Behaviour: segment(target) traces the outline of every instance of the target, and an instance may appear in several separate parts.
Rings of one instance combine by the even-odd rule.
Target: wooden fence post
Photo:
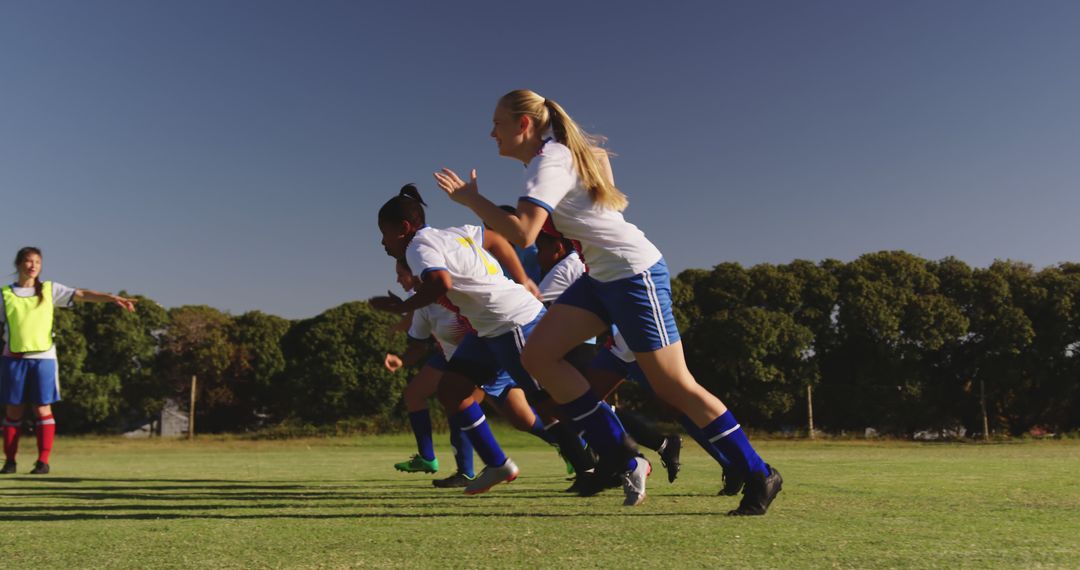
[[[190,403],[189,410],[188,440],[194,440],[195,419],[197,377],[193,375],[191,381]]]

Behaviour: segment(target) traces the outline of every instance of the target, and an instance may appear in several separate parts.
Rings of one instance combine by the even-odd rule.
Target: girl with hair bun
[[[400,314],[438,303],[466,318],[474,331],[463,338],[450,358],[437,387],[438,396],[447,413],[471,441],[486,468],[466,484],[465,494],[485,493],[499,483],[512,481],[520,475],[517,465],[503,452],[488,426],[485,415],[473,396],[477,381],[486,382],[504,370],[535,405],[547,397],[521,365],[521,353],[525,340],[544,312],[544,306],[522,283],[537,287],[525,274],[512,246],[496,232],[473,225],[438,229],[427,226],[423,200],[414,185],[407,185],[378,212],[378,224],[387,254],[403,262],[420,281],[414,284],[414,294],[405,301],[392,296],[375,298],[370,301],[375,308]],[[514,279],[503,276],[503,265]]]

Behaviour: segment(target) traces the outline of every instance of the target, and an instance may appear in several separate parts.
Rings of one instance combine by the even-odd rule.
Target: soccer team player
[[[56,348],[53,342],[53,315],[55,307],[69,307],[75,301],[113,303],[128,311],[133,311],[136,300],[94,291],[69,287],[59,283],[41,280],[42,252],[36,247],[24,247],[17,252],[14,264],[17,272],[16,282],[2,287],[2,309],[0,319],[4,327],[4,346],[0,362],[0,394],[6,407],[2,430],[5,461],[0,474],[11,474],[17,471],[16,459],[24,413],[28,405],[38,419],[35,429],[38,453],[31,475],[49,474],[49,462],[57,425],[50,406],[60,400],[59,369]]]

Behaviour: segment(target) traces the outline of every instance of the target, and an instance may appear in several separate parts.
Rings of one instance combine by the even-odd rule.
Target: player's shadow
[[[561,484],[552,485],[562,477],[534,477],[531,482],[543,488],[508,489],[481,497],[466,497],[457,489],[434,489],[419,481],[386,480],[394,485],[336,481],[318,485],[309,482],[193,479],[24,478],[8,479],[31,481],[33,485],[0,487],[0,522],[98,520],[245,519],[341,519],[493,517],[524,518],[563,518],[585,516],[717,516],[723,509],[702,513],[685,512],[651,513],[639,510],[605,513],[572,494],[561,492]],[[521,500],[535,506],[538,500],[544,507],[518,512]],[[554,504],[561,512],[544,512]],[[28,499],[49,504],[19,503]],[[427,511],[431,506],[440,510]]]
[[[660,517],[664,518],[691,517],[715,517],[722,515],[723,511],[697,512],[649,512],[643,509],[623,509],[616,512],[599,512],[594,509],[570,513],[496,512],[467,509],[452,512],[394,513],[315,513],[311,514],[291,513],[227,514],[204,513],[200,514],[186,514],[149,512],[100,514],[35,513],[8,515],[0,515],[0,522],[14,522],[37,521],[45,522],[99,520],[196,520],[200,519],[223,520],[287,519],[316,520],[347,519],[351,520],[374,519],[488,518],[535,519],[551,518]]]

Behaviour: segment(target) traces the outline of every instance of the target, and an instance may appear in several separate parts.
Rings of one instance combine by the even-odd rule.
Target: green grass
[[[784,473],[785,487],[768,516],[748,519],[721,516],[737,499],[717,496],[719,469],[688,441],[684,471],[675,484],[668,484],[657,461],[645,505],[624,509],[618,490],[586,500],[564,494],[564,466],[552,450],[527,436],[502,430],[499,437],[523,470],[520,480],[477,498],[431,487],[431,476],[396,473],[390,466],[411,454],[410,436],[255,442],[221,439],[195,442],[60,438],[54,455],[51,476],[25,476],[33,461],[33,439],[24,439],[19,475],[0,477],[0,556],[8,568],[43,567],[487,567],[876,567],[1080,567],[1080,442],[1074,440],[985,445],[842,442],[761,441],[758,448]],[[453,464],[443,435],[437,437],[444,472]]]

